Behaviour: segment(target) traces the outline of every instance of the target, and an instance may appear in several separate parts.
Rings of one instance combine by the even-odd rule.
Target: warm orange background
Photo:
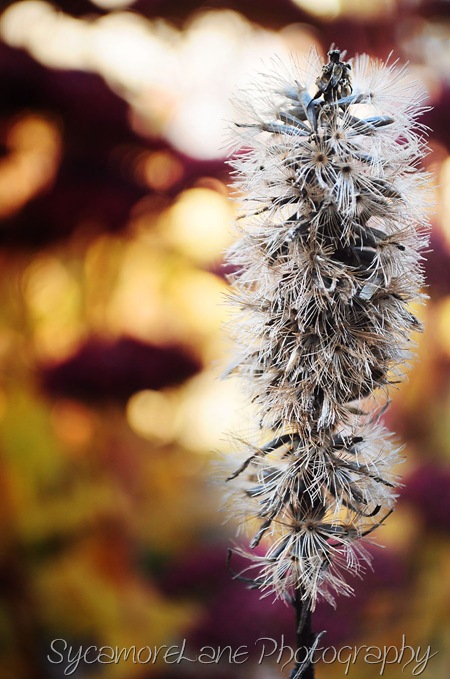
[[[422,314],[427,333],[417,338],[419,356],[408,383],[395,392],[387,423],[406,444],[399,509],[376,535],[386,549],[374,548],[374,571],[355,584],[356,598],[339,600],[337,611],[322,605],[315,616],[315,630],[328,629],[324,645],[398,645],[405,643],[438,652],[420,676],[437,679],[450,677],[450,253],[450,3],[443,1],[371,0],[242,0],[204,3],[178,0],[71,0],[54,3],[26,0],[1,4],[0,23],[0,679],[42,679],[63,677],[65,665],[48,662],[52,639],[66,639],[68,645],[138,647],[186,642],[193,650],[204,644],[247,646],[253,657],[243,664],[82,664],[72,676],[92,679],[204,677],[261,679],[281,676],[281,668],[269,660],[258,666],[253,643],[262,635],[293,640],[293,613],[230,579],[224,559],[235,529],[217,511],[223,490],[209,464],[219,450],[230,450],[227,433],[248,427],[250,420],[237,384],[218,380],[230,351],[220,329],[227,315],[222,254],[232,239],[233,202],[229,202],[226,127],[233,114],[228,97],[275,55],[306,54],[313,44],[323,55],[333,41],[350,56],[359,51],[384,58],[392,51],[425,84],[432,107],[422,121],[433,128],[426,166],[435,176],[431,247],[427,265],[430,301]],[[380,666],[359,662],[347,676],[368,679],[380,675]],[[344,677],[345,667],[336,663],[318,667],[318,679]],[[388,679],[411,676],[412,666],[392,665],[383,672]]]

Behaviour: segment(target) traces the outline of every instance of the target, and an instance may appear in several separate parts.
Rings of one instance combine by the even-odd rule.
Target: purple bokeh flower
[[[446,242],[445,242],[441,233],[438,229],[431,229],[430,248],[424,265],[427,283],[428,283],[428,293],[434,300],[450,294],[450,252]]]
[[[97,338],[90,339],[73,356],[58,364],[43,366],[41,370],[41,381],[44,389],[49,395],[75,398],[87,402],[106,402],[113,401],[124,402],[135,392],[146,389],[158,390],[167,387],[178,385],[198,372],[201,367],[200,362],[181,346],[148,344],[131,338],[124,337],[112,342]]]
[[[423,118],[422,122],[433,130],[433,138],[445,146],[448,152],[450,152],[450,128],[448,123],[450,112],[450,85],[443,81],[441,87],[442,87],[439,98],[433,102],[433,108],[426,112]]]
[[[405,481],[405,485],[401,492],[401,501],[411,504],[420,515],[429,531],[433,532],[442,531],[450,534],[450,468],[439,462],[427,462],[416,469]]]
[[[279,639],[284,633],[286,644],[293,644],[295,639],[293,622],[295,619],[294,610],[279,601],[273,601],[273,597],[260,598],[244,584],[233,578],[226,562],[226,547],[222,544],[194,549],[186,557],[175,563],[173,567],[168,569],[162,581],[162,587],[166,594],[178,600],[183,598],[203,602],[204,608],[199,620],[188,635],[188,644],[194,649],[206,645],[215,647],[227,645],[234,647],[244,646],[248,648],[250,657],[257,657],[261,650],[256,640],[264,636]],[[234,555],[231,565],[231,571],[239,573],[246,564],[242,557]]]

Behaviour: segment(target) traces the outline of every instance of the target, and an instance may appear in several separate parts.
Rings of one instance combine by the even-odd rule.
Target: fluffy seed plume
[[[424,94],[396,63],[374,61],[362,54],[347,64],[333,48],[325,65],[312,53],[304,70],[293,63],[290,74],[280,63],[238,101],[241,119],[235,125],[234,183],[243,209],[238,221],[239,239],[228,254],[233,267],[231,301],[238,310],[231,325],[238,353],[229,372],[239,374],[260,414],[258,441],[239,442],[243,461],[229,478],[235,514],[254,530],[248,550],[248,578],[256,588],[289,601],[299,598],[312,609],[320,596],[333,603],[335,593],[351,594],[345,573],[360,574],[370,559],[362,543],[392,512],[396,496],[393,469],[399,453],[379,419],[390,385],[401,380],[412,349],[411,333],[421,329],[412,306],[422,299],[421,252],[428,241],[424,202],[427,175],[417,167],[427,151],[423,128],[417,120],[423,109]]]

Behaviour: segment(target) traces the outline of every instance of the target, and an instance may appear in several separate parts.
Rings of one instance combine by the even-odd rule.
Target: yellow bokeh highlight
[[[26,0],[22,2],[12,4],[2,15],[0,25],[0,35],[2,39],[16,47],[21,47],[25,41],[33,55],[43,63],[54,68],[76,68],[80,65],[85,65],[89,57],[89,52],[87,41],[86,23],[57,10],[53,5],[42,0]]]
[[[208,453],[219,450],[225,452],[233,450],[234,446],[228,438],[230,434],[240,433],[245,436],[250,430],[254,429],[255,413],[242,391],[241,385],[235,380],[222,381],[218,371],[206,371],[195,377],[182,390],[183,401],[180,407],[180,430],[179,439],[184,446],[192,450]]]
[[[162,444],[168,442],[174,437],[176,429],[176,406],[173,398],[168,394],[162,391],[144,390],[133,395],[129,400],[126,409],[126,416],[128,424],[134,432],[156,444]]]
[[[340,12],[342,3],[341,0],[322,0],[318,3],[317,0],[293,0],[293,3],[301,9],[305,10],[311,14],[325,18],[333,18]]]
[[[178,277],[171,282],[169,297],[173,305],[173,309],[177,316],[176,321],[181,329],[190,336],[191,341],[196,345],[200,343],[205,353],[204,357],[206,362],[215,359],[217,347],[222,345],[223,337],[221,331],[225,316],[225,295],[227,288],[225,282],[216,276],[207,272],[191,270],[179,271]]]
[[[116,278],[104,311],[104,319],[111,333],[116,335],[129,334],[144,340],[162,341],[170,336],[171,322],[164,295],[165,282],[170,273],[158,247],[153,248],[143,241],[137,239],[133,241],[121,243],[121,252],[118,256]]]
[[[61,359],[71,353],[83,334],[83,329],[80,316],[81,292],[76,279],[66,266],[57,257],[47,254],[43,254],[34,258],[25,271],[22,280],[23,291],[33,325],[33,336],[37,355],[42,358]]]
[[[92,3],[101,8],[110,10],[117,9],[123,9],[133,4],[136,0],[91,0]]]
[[[146,156],[139,164],[138,173],[151,188],[161,191],[166,190],[182,179],[183,174],[183,164],[174,155],[168,151],[156,151]]]
[[[341,15],[348,16],[356,16],[363,19],[368,19],[383,16],[391,13],[394,9],[396,4],[395,0],[370,0],[370,2],[363,0],[319,0],[293,0],[294,4],[315,16],[321,17],[325,19],[333,19]]]
[[[27,114],[15,121],[6,133],[5,144],[8,150],[8,155],[0,161],[0,218],[9,217],[22,208],[24,204],[48,187],[54,179],[59,163],[61,148],[61,139],[59,129],[55,123],[34,114]]]
[[[441,222],[446,241],[450,248],[450,156],[446,156],[448,157],[442,162],[439,179],[440,191],[439,214],[439,221]]]
[[[447,296],[446,298],[436,305],[433,321],[434,328],[430,328],[430,332],[434,330],[433,334],[434,334],[440,349],[450,358],[450,297]]]
[[[104,334],[108,333],[113,336],[127,334],[146,341],[163,342],[183,342],[187,336],[198,346],[211,347],[212,353],[216,352],[220,328],[225,312],[223,301],[227,286],[222,279],[211,273],[195,269],[178,249],[166,242],[162,233],[142,230],[133,241],[111,241],[107,238],[97,242],[89,249],[86,265],[86,277],[90,323]]]
[[[199,264],[207,264],[217,259],[232,240],[231,227],[233,216],[229,201],[223,195],[205,188],[193,188],[183,192],[175,203],[161,218],[159,225],[160,230],[168,240],[179,247],[186,255]]]

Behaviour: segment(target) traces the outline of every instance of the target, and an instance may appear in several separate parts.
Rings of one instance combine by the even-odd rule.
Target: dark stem
[[[311,661],[312,657],[308,657],[310,653],[315,640],[315,636],[312,631],[311,622],[311,610],[309,600],[302,601],[302,592],[298,588],[295,592],[295,597],[292,603],[296,613],[297,644],[296,663],[290,675],[290,679],[314,679],[314,665]]]

